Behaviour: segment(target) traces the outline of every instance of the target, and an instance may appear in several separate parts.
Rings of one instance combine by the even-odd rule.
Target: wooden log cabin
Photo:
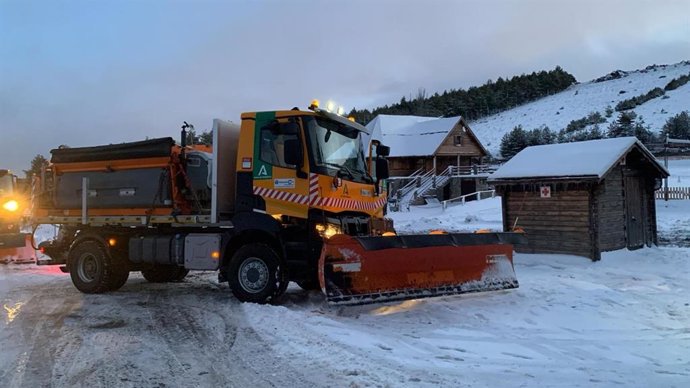
[[[645,147],[634,137],[619,138],[529,147],[520,152],[489,177],[488,183],[494,186],[502,199],[503,227],[507,232],[517,226],[525,230],[529,241],[527,245],[515,247],[518,252],[539,253],[563,253],[583,256],[599,261],[602,252],[625,248],[634,249],[657,244],[656,210],[654,193],[661,185],[661,180],[669,175],[667,171]]]
[[[415,116],[377,115],[367,126],[374,139],[380,140],[392,150],[388,158],[391,176],[408,176],[422,167],[425,171],[435,170],[438,175],[451,165],[462,166],[482,165],[482,159],[487,156],[488,152],[474,134],[462,117],[440,118]]]

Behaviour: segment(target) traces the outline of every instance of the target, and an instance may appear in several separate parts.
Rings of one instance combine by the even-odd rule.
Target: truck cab
[[[359,236],[379,235],[392,227],[384,221],[386,198],[384,179],[388,177],[387,164],[384,158],[388,148],[376,143],[371,154],[369,144],[363,144],[362,138],[366,128],[344,117],[314,107],[309,111],[294,110],[248,113],[243,114],[236,166],[236,212],[265,212],[280,225],[285,253],[292,279],[305,289],[317,288],[317,263],[324,240],[336,234]]]

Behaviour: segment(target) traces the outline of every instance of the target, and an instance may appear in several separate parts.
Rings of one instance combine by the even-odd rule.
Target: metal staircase
[[[432,201],[432,197],[436,198],[436,190],[445,186],[449,181],[451,177],[486,176],[496,170],[497,166],[489,165],[459,166],[450,165],[440,174],[435,175],[433,170],[425,171],[421,168],[411,174],[403,179],[408,180],[406,184],[396,191],[394,198],[396,198],[395,204],[398,209],[409,209],[409,205],[419,204],[426,202]]]
[[[397,191],[396,196],[399,200],[400,208],[407,208],[412,204],[421,198],[429,196],[436,197],[436,189],[444,187],[448,183],[452,170],[451,166],[439,174],[435,176],[433,170],[425,172],[419,170],[409,177],[411,181]]]

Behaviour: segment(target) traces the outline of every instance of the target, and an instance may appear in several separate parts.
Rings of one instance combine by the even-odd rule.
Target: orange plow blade
[[[324,243],[319,264],[320,285],[329,303],[351,305],[372,303],[456,294],[517,288],[518,284],[512,263],[513,245],[526,242],[524,235],[515,233],[485,233],[479,234],[463,233],[456,234],[392,236],[388,237],[353,237],[345,235],[336,235]]]
[[[36,253],[32,246],[31,235],[25,234],[0,234],[0,263],[8,263],[12,262],[19,263],[27,263],[36,261]]]

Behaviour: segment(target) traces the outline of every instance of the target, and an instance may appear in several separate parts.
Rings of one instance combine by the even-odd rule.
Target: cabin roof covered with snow
[[[438,149],[456,125],[462,120],[461,116],[446,118],[440,118],[416,116],[377,115],[367,126],[373,138],[379,140],[384,144],[390,147],[390,157],[427,156],[434,155]],[[473,134],[471,135],[486,154],[486,151]],[[464,125],[468,130],[470,128]]]
[[[662,177],[669,176],[668,172],[636,137],[617,138],[605,139],[526,147],[495,172],[489,176],[489,182],[494,184],[503,181],[513,181],[521,179],[538,178],[567,179],[573,178],[601,180],[611,168],[633,149],[637,148],[660,173]]]

